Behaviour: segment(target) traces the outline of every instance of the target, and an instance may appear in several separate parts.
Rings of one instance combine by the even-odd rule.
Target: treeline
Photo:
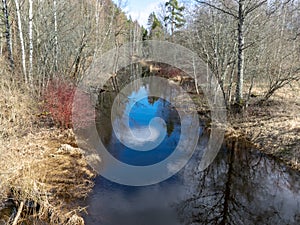
[[[137,22],[127,17],[120,7],[115,4],[110,0],[64,0],[60,1],[54,0],[23,1],[17,0],[2,0],[1,4],[3,10],[0,14],[0,22],[1,26],[0,35],[0,57],[2,60],[2,74],[9,73],[13,73],[13,79],[19,80],[40,93],[46,86],[50,79],[59,78],[78,80],[84,73],[94,58],[98,55],[112,48],[121,46],[124,42],[137,41],[142,37],[141,32],[141,28]]]
[[[136,22],[127,17],[122,10],[122,5],[117,6],[110,0],[53,0],[49,1],[43,0],[34,1],[2,0],[0,53],[3,67],[15,74],[30,87],[40,91],[46,86],[48,81],[55,77],[64,77],[77,80],[83,76],[86,70],[94,58],[114,47],[118,48],[127,42],[135,42],[143,40],[165,40],[181,44],[195,51],[211,70],[218,80],[227,104],[242,107],[247,104],[255,88],[261,87],[262,92],[262,100],[267,100],[275,91],[284,86],[300,79],[300,0],[206,0],[184,1],[170,0],[160,5],[159,10],[150,14],[147,27],[143,28]]]
[[[252,93],[258,86],[263,93],[259,93],[263,102],[272,96],[275,91],[300,79],[300,1],[296,0],[209,0],[203,1],[197,0],[180,4],[177,0],[170,0],[165,5],[161,5],[159,12],[153,13],[149,16],[148,38],[165,39],[181,44],[195,51],[208,66],[217,78],[228,106],[234,104],[241,108],[247,105],[250,97],[257,95]]]

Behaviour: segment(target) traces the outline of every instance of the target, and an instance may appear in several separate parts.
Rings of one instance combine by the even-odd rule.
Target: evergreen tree
[[[163,26],[161,22],[159,20],[154,12],[152,12],[149,16],[148,20],[149,34],[149,38],[153,40],[162,40],[164,35]]]
[[[142,41],[146,41],[148,38],[148,30],[146,29],[142,26]]]
[[[171,35],[171,36],[173,40],[174,31],[184,25],[186,21],[184,18],[183,14],[182,14],[185,8],[184,6],[179,6],[179,4],[177,0],[169,0],[169,1],[165,3],[166,11],[167,14],[166,15],[164,19],[164,20],[166,27],[170,27]]]

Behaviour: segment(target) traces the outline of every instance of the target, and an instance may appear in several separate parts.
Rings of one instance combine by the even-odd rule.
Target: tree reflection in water
[[[203,172],[198,171],[195,160],[193,166],[189,166],[184,173],[184,179],[186,184],[187,190],[185,198],[177,204],[178,213],[182,224],[248,224],[299,224],[300,218],[299,204],[300,202],[298,173],[290,170],[282,164],[277,162],[249,147],[247,143],[238,142],[235,138],[227,141],[222,150],[211,166]]]
[[[90,215],[87,219],[87,224],[95,224],[94,220],[98,224],[121,224],[125,225],[138,224],[162,224],[166,225],[183,224],[189,225],[204,224],[244,224],[248,225],[255,224],[300,224],[300,216],[299,173],[291,170],[282,164],[256,150],[246,142],[234,138],[226,141],[222,149],[212,164],[204,171],[199,171],[198,167],[207,139],[206,135],[200,135],[198,150],[184,169],[169,181],[148,187],[135,188],[121,186],[98,178],[99,183],[95,188],[93,194],[88,201]],[[137,103],[133,109],[132,117],[133,125],[146,118],[145,114],[150,115],[149,120],[154,116],[162,117],[167,123],[167,141],[161,146],[161,151],[151,151],[143,156],[139,153],[126,148],[118,143],[112,129],[111,120],[111,106],[117,94],[112,91],[108,91],[99,94],[98,114],[96,119],[97,129],[104,144],[116,158],[131,164],[141,161],[141,165],[149,165],[165,159],[173,150],[180,135],[180,122],[177,114],[167,102],[151,96]],[[127,101],[119,103],[121,115],[125,110]],[[153,85],[146,85],[142,86],[147,91],[150,87],[157,88]],[[173,93],[164,93],[163,89],[159,91],[170,97]],[[145,112],[139,112],[139,108],[146,108]],[[181,221],[177,222],[176,213]]]

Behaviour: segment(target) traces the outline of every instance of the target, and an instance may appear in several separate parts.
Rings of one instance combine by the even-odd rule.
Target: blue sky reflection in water
[[[178,188],[182,188],[180,177],[175,175],[166,181],[159,184],[145,187],[130,187],[114,183],[102,177],[98,177],[96,181],[96,190],[90,199],[101,199],[101,201],[91,202],[91,207],[90,216],[86,218],[88,224],[114,225],[120,224],[127,225],[131,224],[179,225],[174,209],[170,207],[169,203],[174,201],[174,197],[178,192]],[[128,98],[127,106],[123,113],[129,115],[129,124],[135,135],[146,136],[151,135],[148,127],[151,120],[156,117],[162,118],[165,122],[165,126],[166,134],[160,145],[152,150],[146,151],[139,151],[128,148],[120,142],[114,133],[112,128],[106,130],[110,134],[103,134],[106,138],[102,137],[103,142],[108,150],[115,158],[128,164],[139,166],[151,165],[161,161],[168,157],[176,148],[181,132],[180,118],[177,112],[169,102],[165,100],[147,95],[147,86],[143,86],[137,92],[133,92]],[[111,122],[109,117],[98,123],[100,136],[103,131],[100,126]],[[136,99],[140,99],[140,96],[148,96],[137,102]],[[99,209],[99,216],[92,216],[98,213]],[[157,132],[162,134],[162,131]]]
[[[92,194],[88,198],[85,204],[89,205],[88,214],[85,219],[87,225],[143,225],[230,224],[291,224],[296,225],[300,224],[300,185],[299,172],[294,171],[266,156],[254,149],[245,142],[234,139],[225,141],[224,145],[214,162],[203,172],[198,170],[198,164],[201,159],[202,150],[206,146],[207,136],[202,134],[194,155],[186,167],[173,177],[159,184],[142,187],[133,187],[117,184],[109,181],[100,176],[96,180],[96,184]],[[155,151],[141,152],[128,149],[124,146],[118,145],[113,133],[107,129],[109,138],[105,138],[107,145],[119,160],[142,165],[161,160],[173,151],[180,124],[177,120],[177,115],[167,103],[158,99],[144,98],[130,110],[130,116],[134,119],[129,125],[133,127],[146,125],[153,116],[160,116],[165,119],[168,125],[168,119],[174,119],[174,127],[162,143],[161,154],[158,150],[159,146]],[[139,154],[149,154],[145,159]],[[129,97],[133,98],[139,93],[134,93]],[[141,88],[141,92],[146,90]]]
[[[161,161],[168,157],[176,148],[180,135],[180,120],[177,112],[170,103],[164,100],[149,96],[137,102],[131,107],[126,107],[124,113],[129,114],[129,125],[135,137],[132,144],[141,145],[147,145],[147,142],[142,141],[139,143],[138,139],[142,140],[146,137],[153,136],[153,143],[156,138],[162,137],[164,132],[156,126],[149,129],[149,125],[151,120],[156,117],[163,118],[166,123],[164,128],[167,132],[165,137],[159,145],[152,150],[146,151],[137,151],[129,148],[122,144],[115,135],[116,134],[112,133],[111,139],[107,146],[111,154],[119,160],[131,165],[142,166],[151,165]],[[139,95],[144,95],[147,91],[145,87],[142,87],[137,93],[133,93],[127,98],[129,99],[128,106],[131,106],[135,99],[139,98]]]

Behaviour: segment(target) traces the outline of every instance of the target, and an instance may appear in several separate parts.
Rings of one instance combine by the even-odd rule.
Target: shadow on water
[[[177,211],[182,224],[299,224],[300,220],[300,216],[299,205],[300,201],[299,188],[299,173],[289,169],[281,163],[275,161],[252,148],[244,142],[232,139],[233,140],[227,140],[219,154],[212,165],[206,170],[202,172],[197,171],[196,163],[191,163],[185,171],[184,180],[187,188],[183,198],[177,205]]]
[[[208,135],[199,130],[200,137],[196,151],[186,167],[173,177],[159,184],[143,187],[133,187],[116,184],[100,176],[96,178],[96,184],[92,193],[85,203],[89,205],[88,214],[85,219],[87,225],[168,225],[205,224],[300,224],[300,216],[299,173],[290,169],[257,151],[244,141],[232,139],[225,141],[222,148],[213,163],[204,171],[199,171],[198,167],[204,147],[207,141]],[[99,133],[104,143],[113,156],[126,163],[140,166],[152,164],[161,161],[170,155],[175,148],[180,134],[180,121],[176,112],[168,102],[160,99],[154,99],[150,97],[138,102],[132,109],[130,116],[132,120],[130,124],[132,129],[149,123],[150,118],[158,116],[166,121],[168,134],[160,145],[154,150],[147,152],[138,152],[128,148],[118,141],[111,126],[109,107],[101,107],[108,112],[101,111],[102,115],[108,115],[97,119]]]

